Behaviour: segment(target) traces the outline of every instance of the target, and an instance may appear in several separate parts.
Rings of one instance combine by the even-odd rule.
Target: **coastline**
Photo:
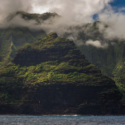
[[[67,106],[62,105],[61,107],[59,106],[47,108],[43,108],[42,105],[38,104],[39,105],[33,104],[29,104],[17,105],[8,104],[4,105],[0,105],[0,115],[35,115],[52,116],[124,116],[125,114],[125,106],[123,105],[117,106],[117,104],[114,108],[112,105],[101,106],[103,105],[86,105],[79,107],[81,106],[71,106],[67,105]]]
[[[86,115],[72,114],[50,114],[46,115],[42,114],[43,115],[38,115],[28,114],[30,115],[22,114],[0,114],[0,116],[13,116],[11,117],[16,116],[20,116],[24,117],[22,116],[33,117],[31,116],[36,117],[116,117],[114,116],[119,117],[125,116],[125,115]]]

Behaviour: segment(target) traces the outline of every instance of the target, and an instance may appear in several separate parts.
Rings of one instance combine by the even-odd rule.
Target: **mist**
[[[89,40],[87,42],[86,40],[86,45],[90,45],[98,48],[105,48],[109,45],[106,43],[101,43],[100,41],[96,40],[97,41]]]
[[[123,12],[125,9],[125,8],[121,8],[116,14],[115,11],[112,10],[112,8],[109,8],[109,10],[105,10],[103,13],[99,14],[99,21],[100,19],[103,23],[104,21],[104,24],[100,24],[99,27],[101,33],[103,31],[105,38],[110,39],[116,38],[121,39],[119,40],[125,39],[125,27],[124,23],[125,19],[125,13]],[[105,23],[107,25],[109,26],[106,28],[104,28]]]
[[[97,27],[98,28],[100,33],[103,34],[104,39],[107,39],[103,41],[101,41],[98,39],[85,40],[83,41],[85,45],[92,45],[96,47],[105,48],[108,46],[107,40],[119,39],[120,40],[125,38],[124,31],[125,33],[125,27],[124,22],[125,18],[125,14],[124,12],[125,8],[121,8],[116,12],[114,8],[111,7],[109,3],[113,1],[114,0],[62,0],[40,0],[42,1],[36,0],[26,0],[28,1],[20,0],[9,0],[3,1],[5,0],[0,0],[1,4],[0,5],[0,15],[1,13],[0,20],[0,28],[15,27],[19,27],[17,26],[23,27],[27,27],[31,29],[32,30],[37,30],[44,29],[46,33],[55,32],[60,36],[65,36],[70,39],[74,40],[76,44],[81,45],[82,41],[77,39],[79,32],[83,32],[84,30],[84,33],[89,34],[88,29],[91,27],[85,27],[82,25],[90,24],[98,20],[104,22],[98,24]],[[27,20],[23,19],[20,15],[15,16],[12,20],[7,20],[8,15],[10,15],[18,11],[24,11],[30,13],[39,13],[41,14],[47,11],[48,12],[55,12],[61,16],[60,18],[51,18],[39,24],[37,24],[35,20]],[[97,16],[96,20],[92,17],[95,15]],[[105,28],[105,25],[109,26]],[[90,35],[91,36],[94,34]]]

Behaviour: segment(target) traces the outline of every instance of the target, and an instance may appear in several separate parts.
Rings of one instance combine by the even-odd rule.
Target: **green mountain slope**
[[[0,71],[0,112],[6,114],[4,113],[27,114],[87,114],[120,114],[120,108],[121,104],[120,103],[121,95],[116,86],[113,80],[102,74],[100,70],[95,66],[87,61],[82,53],[78,50],[73,42],[67,39],[62,38],[58,37],[56,33],[51,33],[41,40],[38,40],[30,45],[26,45],[19,50],[16,55],[12,62],[6,65],[4,69]]]
[[[14,26],[14,23],[11,27],[11,24],[8,28],[0,29],[0,68],[2,68],[4,66],[13,59],[15,55],[18,50],[19,49],[23,46],[27,44],[32,43],[37,40],[40,39],[41,39],[46,36],[46,34],[42,29],[36,30],[32,30],[27,27],[18,26]],[[41,23],[42,23],[47,20],[51,18],[60,17],[58,14],[54,13],[35,14],[31,14],[21,11],[14,13],[10,15],[6,18],[6,20],[8,23],[13,20],[16,16],[18,16],[23,19],[22,20],[26,21],[26,22],[31,20],[35,22],[36,22],[36,26]]]
[[[91,32],[89,29],[88,34],[86,34],[83,32],[80,33],[78,38],[84,41],[83,43],[88,40],[90,39],[94,40],[98,40],[100,41],[109,43],[108,47],[104,48],[98,48],[91,45],[83,45],[79,46],[79,48],[84,54],[87,59],[92,63],[101,69],[102,73],[106,74],[107,75],[115,80],[116,84],[124,96],[125,99],[125,77],[124,72],[125,66],[125,40],[121,39],[123,40],[116,39],[110,40],[105,39],[101,33],[100,34],[99,30],[96,25],[99,23],[97,22],[93,24],[88,24],[91,25]],[[114,45],[111,44],[114,43]]]
[[[35,42],[35,40],[43,38],[45,36],[45,32],[41,30],[42,31],[31,31],[27,28],[8,28],[6,29],[0,29],[0,68],[1,68],[6,64],[13,59],[18,49],[22,47],[24,45],[31,43],[33,43],[34,40]]]

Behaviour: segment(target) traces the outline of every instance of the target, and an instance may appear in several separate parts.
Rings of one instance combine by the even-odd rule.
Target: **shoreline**
[[[85,114],[87,115],[73,114],[47,114],[49,115],[41,114],[42,115],[38,114],[39,115],[35,114],[0,114],[0,116],[44,116],[42,117],[47,116],[53,116],[51,117],[55,116],[53,117],[59,117],[57,116],[61,117],[59,116],[64,117],[69,117],[67,116],[71,117],[69,116],[74,117],[81,117],[88,116],[86,117],[91,116],[98,116],[96,117],[100,116],[102,117],[109,116],[110,117],[115,116],[119,116],[117,117],[121,116],[125,116],[125,114],[123,115],[108,115],[110,114],[106,115],[94,115],[90,114],[92,115],[89,115]]]

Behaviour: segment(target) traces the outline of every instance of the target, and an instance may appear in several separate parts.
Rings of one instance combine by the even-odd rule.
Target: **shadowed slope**
[[[102,74],[98,68],[87,61],[84,56],[76,47],[73,42],[67,39],[62,38],[58,37],[56,33],[51,33],[43,39],[35,42],[33,44],[22,47],[18,52],[12,62],[7,65],[0,73],[0,87],[1,85],[0,102],[1,106],[0,107],[2,113],[33,114],[76,114],[74,113],[83,114],[117,114],[121,113],[120,110],[120,103],[121,95],[115,85],[114,81],[107,77]],[[14,110],[10,110],[11,107]],[[18,110],[15,109],[18,108]]]

